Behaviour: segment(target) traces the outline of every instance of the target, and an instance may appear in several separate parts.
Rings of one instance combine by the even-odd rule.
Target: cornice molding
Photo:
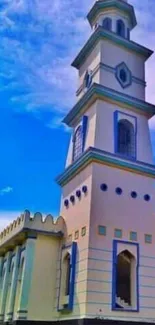
[[[96,163],[109,166],[115,168],[128,171],[137,174],[152,178],[155,178],[155,166],[150,164],[145,163],[140,161],[130,160],[127,159],[122,156],[120,156],[102,150],[96,149],[92,147],[89,147],[81,157],[75,162],[66,169],[56,180],[59,185],[62,186],[66,185],[72,179],[91,163]]]
[[[98,27],[90,37],[75,59],[72,64],[72,66],[78,69],[80,68],[80,67],[88,56],[92,51],[97,43],[102,39],[105,39],[112,42],[121,47],[123,47],[127,50],[131,52],[131,51],[136,53],[136,54],[144,56],[145,60],[147,60],[153,53],[153,51],[134,42],[130,40],[123,38],[119,36],[115,33],[114,32],[106,31],[102,26],[98,26]]]
[[[62,122],[71,127],[73,127],[80,118],[97,99],[99,99],[103,100],[107,102],[111,102],[123,108],[126,108],[132,110],[130,111],[135,111],[148,117],[148,119],[155,115],[155,105],[146,102],[136,98],[120,92],[114,90],[110,88],[108,88],[99,84],[94,83],[87,91],[71,110],[64,119]]]

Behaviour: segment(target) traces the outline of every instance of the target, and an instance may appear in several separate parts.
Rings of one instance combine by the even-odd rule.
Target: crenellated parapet
[[[27,210],[22,214],[2,231],[0,234],[0,247],[7,242],[11,241],[12,239],[17,237],[21,237],[22,234],[27,233],[43,233],[51,235],[62,236],[65,232],[66,226],[65,228],[65,223],[63,217],[54,218],[51,214],[49,214],[45,217],[39,212],[38,212],[33,215]]]

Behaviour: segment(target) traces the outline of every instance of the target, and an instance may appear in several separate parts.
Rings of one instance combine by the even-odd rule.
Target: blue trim
[[[115,154],[119,155],[120,157],[124,158],[124,155],[119,153],[118,152],[118,114],[122,115],[122,119],[124,115],[133,119],[134,119],[135,123],[134,124],[134,134],[135,138],[134,139],[135,141],[134,146],[135,152],[135,156],[127,156],[125,155],[126,158],[134,161],[137,160],[137,117],[130,114],[128,114],[118,110],[117,109],[114,113],[114,150]]]
[[[127,39],[130,40],[130,30],[131,29],[127,28]]]
[[[115,76],[117,80],[123,89],[127,88],[128,87],[132,84],[132,76],[131,72],[127,66],[125,62],[122,62],[116,66],[115,71]],[[125,71],[127,75],[127,81],[125,82],[122,81],[120,77],[120,72],[122,69],[125,70]]]
[[[77,247],[77,243],[75,242],[72,243],[71,256],[71,266],[70,283],[69,297],[69,301],[68,308],[67,309],[71,311],[73,310],[74,300],[74,296],[75,282],[76,266]]]
[[[60,299],[61,287],[61,283],[62,269],[61,264],[62,266],[62,256],[63,246],[61,249],[61,254],[60,259],[59,263],[60,261],[60,273],[59,282],[59,286],[55,289],[58,289],[58,294],[57,307],[57,311],[61,311],[62,309],[60,307]]]
[[[112,310],[120,311],[139,312],[139,245],[140,244],[127,241],[119,240],[113,240],[113,254],[112,273],[112,306],[111,304]],[[121,243],[122,244],[129,245],[133,245],[137,247],[137,257],[136,276],[136,299],[137,301],[136,306],[137,304],[136,309],[130,309],[116,308],[116,274],[117,256],[117,245]]]
[[[82,153],[84,151],[86,138],[87,129],[88,121],[88,116],[84,115],[82,119]]]

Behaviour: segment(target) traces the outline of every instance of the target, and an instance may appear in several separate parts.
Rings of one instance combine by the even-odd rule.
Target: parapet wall
[[[64,234],[66,229],[64,220],[61,216],[55,219],[52,215],[48,215],[44,218],[42,214],[38,212],[33,215],[32,216],[28,210],[26,210],[23,214],[15,220],[3,230],[0,234],[0,246],[22,231],[27,230],[41,231],[43,232],[56,234],[60,233]]]

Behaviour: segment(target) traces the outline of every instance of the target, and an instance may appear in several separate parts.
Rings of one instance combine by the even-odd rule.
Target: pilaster
[[[20,252],[20,248],[18,245],[16,248],[16,254],[14,260],[14,268],[12,277],[12,281],[11,285],[9,301],[8,308],[7,317],[7,321],[11,321],[13,317],[13,313],[15,300],[16,292],[17,283],[18,275],[19,267],[18,269],[19,264]]]
[[[35,243],[36,237],[32,237],[34,238],[28,238],[26,243],[25,260],[22,278],[21,289],[19,305],[17,313],[17,319],[20,320],[25,320],[27,319],[28,307],[28,303],[30,291],[32,275],[33,270],[33,266],[35,251]]]
[[[1,302],[2,288],[2,271],[4,258],[2,255],[0,258],[0,304],[1,306]]]
[[[11,251],[9,251],[6,256],[6,261],[4,278],[1,280],[2,282],[1,300],[0,307],[0,322],[3,321],[4,317],[5,309],[7,294],[8,285],[9,273],[10,260],[11,256]]]

